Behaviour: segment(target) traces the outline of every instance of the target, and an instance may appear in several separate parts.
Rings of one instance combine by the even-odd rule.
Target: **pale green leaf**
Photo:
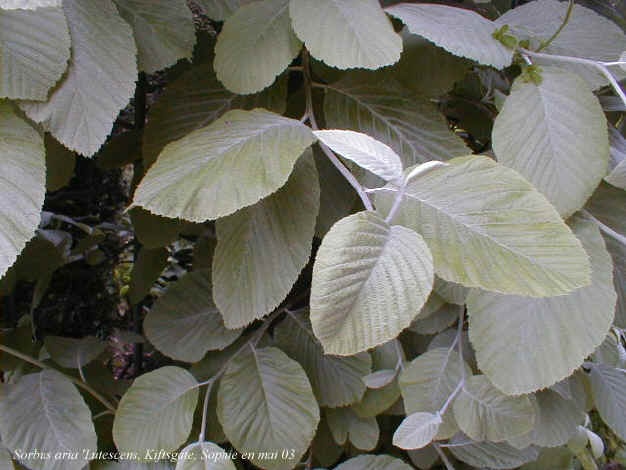
[[[130,26],[120,17],[112,0],[63,0],[63,8],[68,22],[72,44],[71,61],[66,74],[45,103],[22,102],[21,107],[31,119],[39,123],[65,146],[85,156],[92,156],[106,140],[121,109],[127,105],[133,94],[137,75],[136,56],[136,47]]]
[[[384,387],[391,383],[396,377],[397,373],[396,369],[382,369],[362,377],[362,380],[368,388],[373,389],[379,389]]]
[[[197,3],[208,17],[216,21],[223,21],[233,14],[240,6],[249,3],[254,0],[195,0],[195,3]]]
[[[610,366],[620,368],[626,366],[626,350],[622,344],[622,340],[615,329],[610,332],[602,343],[594,352],[592,356],[594,362],[598,362]]]
[[[32,126],[17,115],[10,103],[0,101],[0,272],[1,278],[15,262],[18,255],[33,236],[40,221],[40,215],[45,195],[45,154],[43,137]]]
[[[322,465],[329,468],[337,462],[345,450],[335,442],[328,425],[326,417],[322,416],[313,442],[311,445],[311,452],[313,453],[314,459]]]
[[[34,10],[25,8],[27,5],[19,5],[20,9],[0,10],[0,98],[26,99],[43,101],[47,99],[48,92],[63,75],[70,57],[70,36],[62,6],[59,4],[42,6]]]
[[[177,462],[175,469],[178,470],[236,470],[236,467],[228,452],[212,442],[195,442],[181,450]]]
[[[607,184],[602,183],[588,202],[585,209],[592,214],[602,233],[608,250],[613,260],[614,269],[613,273],[614,279],[614,284],[618,297],[615,316],[615,325],[621,328],[626,328],[626,192]]]
[[[437,274],[446,280],[499,292],[540,297],[563,294],[588,284],[590,280],[589,259],[581,244],[564,223],[556,211],[540,193],[517,173],[483,156],[469,156],[450,160],[447,166],[436,169],[408,184],[404,201],[392,222],[412,228],[423,236],[432,251]],[[377,193],[377,208],[384,213],[388,212],[395,199],[397,190],[388,186]]]
[[[176,360],[187,362],[195,362],[200,361],[208,350],[221,350],[236,340],[241,334],[243,330],[237,329],[230,330],[225,327],[220,314],[212,299],[212,291],[209,271],[194,271],[187,274],[174,283],[170,285],[165,294],[158,298],[144,321],[144,330],[149,341],[162,353]]]
[[[385,14],[377,0],[318,0],[314,2],[307,0],[290,0],[289,11],[295,32],[304,43],[313,56],[329,65],[340,69],[355,68],[375,69],[393,64],[399,60],[402,50],[402,39],[394,30],[391,22]]]
[[[462,431],[471,438],[477,441],[486,441],[499,442],[525,434],[532,429],[535,419],[534,407],[529,398],[525,396],[514,397],[505,395],[493,386],[485,375],[477,375],[467,379],[453,406],[454,416]]]
[[[465,305],[470,289],[458,284],[444,280],[436,276],[434,287],[434,291],[444,300],[449,303],[460,305]]]
[[[229,110],[238,108],[251,109],[255,107],[262,107],[280,114],[286,110],[287,79],[281,79],[273,86],[258,95],[242,96],[231,93],[222,86],[209,66],[205,64],[195,66],[168,85],[155,104],[149,109],[143,142],[143,156],[145,168],[149,168],[167,143],[180,139],[192,131],[207,126]]]
[[[338,444],[343,445],[349,441],[352,445],[358,449],[366,451],[370,451],[376,448],[380,435],[380,430],[377,421],[375,417],[369,417],[363,418],[359,416],[350,408],[346,407],[340,408],[332,408],[326,409],[326,415],[330,429],[334,439]]]
[[[352,161],[361,167],[371,172],[387,181],[397,180],[402,178],[403,172],[402,162],[399,156],[388,146],[367,135],[358,132],[342,130],[324,130],[320,131],[314,131],[315,136],[332,150],[343,157]]]
[[[446,303],[426,318],[419,318],[411,325],[410,329],[418,334],[427,335],[431,335],[436,334],[444,330],[453,324],[460,316],[465,307],[460,305]]]
[[[620,26],[590,9],[576,3],[567,24],[543,51],[543,53],[576,57],[602,61],[615,61],[626,48],[626,37]],[[531,38],[531,49],[537,47],[552,36],[562,24],[568,8],[568,3],[555,0],[536,0],[510,10],[496,20],[498,26],[509,25],[510,32],[522,40]],[[585,65],[559,62],[559,67],[565,67],[584,77],[595,89],[608,83],[606,79],[596,68]],[[554,64],[552,60],[533,58],[535,64]],[[617,68],[612,68],[612,72],[617,72],[618,79],[625,78],[626,74]]]
[[[393,436],[393,444],[403,449],[419,449],[425,447],[434,439],[437,434],[442,421],[441,417],[438,413],[416,412],[406,417],[396,430]]]
[[[84,457],[84,451],[95,452],[97,445],[97,439],[90,411],[82,396],[68,378],[53,369],[45,369],[39,373],[25,375],[15,384],[3,384],[2,397],[0,401],[0,435],[3,445],[13,452],[22,451],[28,452],[34,450],[52,455],[59,451],[66,451],[78,454],[77,459],[34,459],[22,458],[16,454],[21,463],[34,470],[80,470],[89,462]]]
[[[493,469],[509,469],[518,468],[519,466],[537,459],[539,455],[539,448],[533,446],[520,450],[504,442],[495,443],[491,442],[477,442],[473,441],[466,436],[460,433],[449,442],[453,445],[449,449],[456,458],[473,466],[481,468],[486,467]]]
[[[450,131],[445,119],[434,105],[426,99],[390,80],[383,78],[364,77],[357,73],[352,73],[327,88],[324,103],[324,110],[327,128],[348,129],[364,133],[391,147],[401,158],[405,168],[413,165],[431,160],[443,160],[471,153],[462,140]]]
[[[434,467],[435,463],[440,459],[439,455],[433,445],[428,446],[420,449],[416,449],[407,451],[409,458],[414,466],[422,470],[428,470]]]
[[[570,439],[576,430],[576,427],[584,422],[585,416],[584,411],[578,408],[573,401],[567,400],[562,397],[557,393],[551,390],[543,390],[536,393],[535,398],[535,404],[536,417],[534,426],[527,438],[529,444],[535,444],[542,447],[554,447],[565,445]]]
[[[132,304],[136,305],[148,295],[153,285],[158,279],[168,263],[169,251],[165,248],[148,249],[142,247],[139,251],[132,268],[128,296]]]
[[[49,134],[46,134],[44,138],[46,153],[46,189],[51,192],[65,187],[70,181],[74,173],[76,161],[76,157],[75,153],[68,150]]]
[[[138,51],[138,70],[151,74],[174,64],[181,58],[191,59],[196,38],[192,14],[185,0],[114,0],[123,18],[133,27],[134,35]]]
[[[35,10],[40,8],[51,7],[57,7],[61,6],[62,0],[0,0],[0,8],[6,10],[22,9],[25,10]]]
[[[421,36],[452,53],[458,56],[465,57],[483,64],[493,66],[499,70],[511,65],[513,50],[507,48],[491,35],[499,28],[493,22],[470,10],[445,5],[425,4],[413,4],[403,3],[385,9],[389,14],[402,20],[410,32]]]
[[[194,411],[198,401],[198,384],[195,378],[186,370],[179,367],[167,366],[139,376],[122,398],[117,409],[113,426],[113,439],[120,452],[137,452],[142,459],[148,450],[166,452],[176,450],[188,437],[192,426]]]
[[[393,381],[381,388],[375,389],[368,388],[360,402],[352,405],[352,408],[358,416],[365,418],[370,417],[374,417],[389,409],[393,404],[397,402],[401,395],[398,383],[398,377],[396,376]],[[389,370],[395,370],[398,360],[398,355],[397,350],[401,352],[403,362],[405,359],[401,344],[395,339],[386,343],[371,350],[372,362],[372,371]]]
[[[456,82],[462,80],[470,68],[472,63],[467,60],[451,54],[444,49],[421,37],[410,33],[406,27],[401,32],[404,51],[398,64],[394,65],[392,72],[398,81],[407,88],[422,95],[437,97],[451,90]]]
[[[322,347],[311,331],[310,323],[306,315],[295,314],[296,318],[288,317],[282,321],[275,330],[275,338],[278,346],[292,358],[298,361],[307,373],[318,402],[321,406],[334,407],[350,405],[361,400],[367,387],[361,378],[370,373],[372,361],[368,353],[364,352],[348,357],[335,356],[324,354]]]
[[[463,374],[457,351],[446,348],[434,348],[420,355],[409,364],[400,375],[399,383],[407,413],[424,412],[434,413],[439,411],[462,379]],[[451,406],[442,416],[443,421],[441,425],[438,438],[449,438],[459,429]],[[471,371],[464,362],[465,376],[471,376]]]
[[[242,209],[216,222],[217,244],[213,259],[213,298],[223,317],[225,325],[229,328],[243,327],[271,312],[286,298],[310,257],[317,215],[319,208],[319,186],[317,173],[311,152],[307,150],[297,162],[287,184],[273,194],[254,205]]]
[[[214,68],[218,78],[227,89],[239,94],[248,94],[260,91],[272,84],[278,75],[283,72],[298,54],[303,45],[293,32],[289,15],[289,0],[262,0],[242,7],[226,20],[220,33],[215,48]]]
[[[543,470],[547,469],[554,470],[572,470],[572,465],[573,455],[567,448],[556,447],[558,448],[550,448],[542,449],[537,461],[524,464],[521,468],[521,470]]]
[[[622,440],[626,440],[626,371],[601,364],[593,364],[591,367],[590,377],[594,403],[602,419]]]
[[[136,190],[133,204],[143,207],[155,214],[173,218],[177,217],[196,222],[219,218],[251,205],[274,192],[286,183],[296,161],[307,147],[313,143],[314,137],[309,128],[300,122],[260,109],[251,111],[231,110],[208,126],[201,128],[166,146],[155,163],[148,171]]]
[[[131,220],[136,237],[142,245],[144,247],[150,250],[164,247],[176,240],[183,226],[181,219],[175,219],[167,218],[155,215],[146,210],[139,207],[135,207],[129,211]]]
[[[552,202],[563,217],[568,217],[583,206],[607,172],[609,150],[606,118],[597,98],[583,79],[572,73],[553,67],[542,67],[540,84],[518,78],[515,82],[502,110],[496,119],[493,130],[493,148],[499,162],[514,169],[524,176]]]
[[[626,190],[626,140],[622,135],[612,124],[609,128],[610,153],[609,172],[605,177],[605,181],[612,185],[621,189]]]
[[[86,336],[80,339],[48,335],[44,338],[44,344],[48,353],[55,362],[65,368],[74,369],[81,367],[96,359],[99,355],[105,351],[107,345],[94,336]]]
[[[0,442],[0,470],[15,470],[11,455],[7,449]]]
[[[324,239],[318,251],[313,273],[311,292],[311,320],[316,337],[320,340],[326,353],[345,355],[350,355],[384,343],[394,338],[409,325],[426,301],[432,289],[433,277],[432,258],[422,238],[411,230],[400,226],[390,226],[375,212],[361,212],[345,218],[334,225]]]
[[[220,382],[218,397],[218,417],[226,435],[234,447],[240,452],[256,452],[255,456],[250,459],[253,463],[269,470],[292,469],[309,447],[320,419],[319,408],[307,377],[301,366],[275,347],[256,349],[251,345],[236,356],[228,366]],[[261,459],[257,452],[264,451],[275,451],[280,449],[288,449],[293,452],[288,459],[282,458],[279,451],[276,459]]]
[[[588,436],[590,448],[595,459],[601,459],[604,454],[605,447],[603,442],[601,438],[595,433],[587,429],[585,429]]]
[[[400,459],[387,455],[360,455],[344,462],[335,468],[335,470],[409,470],[412,468]]]
[[[550,386],[567,377],[601,344],[608,332],[613,320],[616,301],[616,295],[612,279],[612,263],[601,235],[594,223],[577,215],[571,222],[572,231],[579,237],[590,256],[593,270],[592,284],[565,295],[546,298],[535,298],[512,296],[483,292],[474,292],[468,300],[469,331],[480,369],[496,387],[508,394],[528,393]]]

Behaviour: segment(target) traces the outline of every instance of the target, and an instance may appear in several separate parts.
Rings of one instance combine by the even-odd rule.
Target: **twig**
[[[540,52],[550,45],[559,35],[564,28],[568,23],[570,19],[573,10],[574,2],[573,0],[569,0],[568,8],[566,14],[562,23],[559,27],[555,32],[547,41],[543,42],[537,50],[537,52]]]
[[[443,451],[437,443],[434,443],[433,446],[443,462],[446,467],[447,470],[455,470],[453,466]]]

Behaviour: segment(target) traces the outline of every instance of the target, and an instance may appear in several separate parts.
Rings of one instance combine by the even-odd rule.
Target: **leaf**
[[[602,61],[615,61],[626,47],[626,37],[620,27],[612,21],[577,3],[566,25],[546,48],[542,52],[548,54],[570,56]],[[538,0],[510,10],[495,21],[498,26],[508,25],[512,33],[521,40],[531,39],[531,48],[538,46],[540,42],[547,41],[563,23],[569,4],[553,0]],[[568,69],[585,78],[595,89],[608,83],[606,79],[596,68],[584,65],[559,62],[560,66]],[[551,60],[532,58],[535,64],[552,64]],[[612,72],[616,73],[618,80],[624,79],[626,74],[613,67]]]
[[[556,447],[558,448],[550,448],[542,449],[538,458],[535,462],[531,462],[524,465],[520,470],[543,470],[547,468],[554,470],[571,470],[572,466],[573,455],[567,448]]]
[[[464,305],[469,294],[470,290],[464,286],[444,280],[436,276],[434,287],[435,292],[444,300],[449,303],[460,305]]]
[[[248,94],[260,91],[272,84],[278,75],[283,72],[300,52],[302,44],[292,30],[288,9],[289,0],[264,0],[241,7],[226,20],[220,33],[215,48],[214,67],[218,78],[227,89],[239,94]]]
[[[335,152],[339,154],[343,157],[352,161],[387,181],[397,180],[402,178],[403,172],[402,162],[399,156],[388,146],[365,134],[352,131],[334,130],[313,131],[317,138]]]
[[[616,297],[612,282],[612,263],[601,236],[594,223],[576,215],[571,222],[572,229],[580,239],[591,258],[593,272],[591,285],[577,290],[567,295],[545,298],[533,298],[502,295],[484,292],[474,292],[468,300],[469,328],[470,339],[475,350],[479,368],[497,388],[508,394],[529,393],[552,385],[569,376],[604,340],[613,321]],[[517,373],[511,374],[512,368]]]
[[[142,247],[139,251],[137,258],[134,262],[132,270],[128,295],[132,304],[136,305],[144,299],[150,292],[153,285],[158,279],[167,265],[168,261],[169,253],[166,248],[148,249]]]
[[[195,442],[184,448],[177,459],[176,470],[236,470],[236,466],[230,456],[225,450],[213,443],[209,442]]]
[[[605,181],[612,185],[621,189],[626,190],[626,140],[618,130],[613,126],[609,126],[610,158],[609,166],[610,172],[604,177]]]
[[[357,415],[351,408],[343,407],[339,408],[330,408],[326,409],[326,415],[333,438],[339,445],[345,445],[348,441],[359,450],[370,451],[376,448],[380,435],[380,430],[376,418],[374,417],[363,418]]]
[[[119,15],[115,6],[111,0],[63,0],[63,7],[68,24],[72,43],[71,61],[64,78],[44,103],[24,102],[20,105],[29,118],[39,123],[66,147],[86,156],[92,156],[105,141],[120,110],[127,105],[133,93],[137,74],[136,59],[136,48],[130,27]]]
[[[590,378],[594,402],[599,414],[602,419],[622,440],[626,439],[626,373],[623,369],[619,369],[607,366],[603,364],[593,364],[590,369]]]
[[[609,151],[606,119],[598,100],[584,80],[574,74],[552,67],[541,67],[541,84],[521,79],[516,80],[502,110],[496,119],[493,130],[493,147],[499,162],[519,172],[524,176],[552,202],[563,217],[568,217],[582,207],[606,174],[609,156]]]
[[[368,388],[373,389],[379,389],[384,387],[391,383],[396,377],[397,371],[393,369],[382,369],[362,377],[362,381],[365,383]]]
[[[392,222],[409,227],[422,235],[432,251],[437,274],[445,280],[499,292],[540,297],[563,294],[590,283],[590,268],[588,258],[580,243],[546,199],[517,173],[483,156],[468,156],[449,161],[447,166],[435,169],[419,179],[408,184],[404,201]],[[395,190],[387,187],[376,195],[377,208],[384,213],[388,212],[395,199]]]
[[[463,376],[458,354],[451,349],[445,348],[434,348],[420,355],[409,364],[400,375],[399,383],[407,414],[422,412],[434,413],[439,411],[460,382]],[[442,417],[442,421],[439,438],[450,438],[458,429],[451,406]],[[464,362],[465,376],[471,376],[471,370]]]
[[[40,8],[51,7],[57,7],[61,5],[61,0],[2,0],[2,4],[0,7],[5,10],[13,10],[17,9],[30,10],[35,10]]]
[[[616,329],[612,329],[599,347],[594,352],[592,356],[592,361],[619,368],[626,365],[626,350],[622,344],[621,339]]]
[[[106,348],[106,344],[98,339],[94,336],[86,336],[80,339],[48,335],[44,339],[45,348],[55,362],[65,368],[74,369],[84,366],[94,360],[104,352]]]
[[[424,163],[430,160],[443,160],[471,153],[460,138],[451,132],[445,119],[433,104],[424,98],[404,88],[391,80],[352,73],[327,88],[324,103],[324,111],[327,127],[338,129],[348,129],[364,133],[389,146],[400,156],[405,168],[418,163]]]
[[[187,439],[192,426],[193,416],[198,400],[198,382],[188,371],[179,367],[165,366],[138,377],[122,398],[117,409],[113,426],[113,437],[116,445],[120,452],[137,452],[142,460],[146,454],[146,450],[167,452],[175,450]]]
[[[393,64],[399,60],[402,49],[402,40],[394,30],[392,24],[376,0],[320,0],[313,2],[306,0],[290,0],[289,11],[296,34],[303,41],[313,57],[323,61],[328,65],[341,69],[356,68],[375,69]]]
[[[119,10],[120,14],[133,28],[138,54],[138,67],[139,71],[151,74],[174,64],[180,59],[185,58],[191,60],[194,45],[196,40],[192,14],[184,0],[131,0],[114,0]]]
[[[144,330],[149,341],[162,353],[176,360],[193,363],[201,360],[207,351],[214,350],[221,350],[235,341],[241,334],[243,329],[230,330],[225,327],[219,311],[213,302],[209,271],[195,271],[186,274],[168,288],[165,294],[158,298],[154,305],[144,320]]]
[[[534,408],[529,398],[524,396],[516,397],[507,396],[494,387],[484,375],[476,375],[468,378],[453,405],[454,416],[462,431],[472,439],[478,441],[484,441],[499,442],[525,434],[532,429],[535,419]]]
[[[336,463],[344,452],[343,448],[338,445],[334,440],[325,417],[321,418],[313,443],[311,445],[311,452],[318,463],[326,467],[330,467]]]
[[[297,162],[287,184],[276,192],[252,206],[247,207],[216,222],[217,244],[213,259],[213,298],[223,317],[225,325],[229,328],[243,327],[271,312],[286,298],[310,258],[319,203],[319,186],[317,172],[309,149]]]
[[[427,470],[431,469],[440,458],[438,453],[432,445],[419,449],[416,449],[407,451],[408,456],[412,464],[419,469],[423,470]]]
[[[173,218],[177,217],[196,222],[219,218],[251,205],[274,192],[286,183],[296,161],[306,148],[313,143],[313,136],[309,128],[300,122],[260,109],[251,111],[231,110],[211,124],[167,145],[161,153],[156,163],[149,169],[136,190],[133,204],[143,207],[155,214]]]
[[[476,442],[472,441],[466,436],[460,433],[451,440],[449,444],[453,444],[449,449],[456,458],[473,466],[481,468],[487,466],[493,469],[510,469],[517,468],[523,464],[536,460],[539,455],[539,448],[532,446],[525,449],[519,450],[504,442],[497,443],[489,442]]]
[[[393,444],[403,449],[419,449],[424,447],[430,443],[438,433],[439,427],[442,422],[441,416],[437,413],[435,414],[422,412],[418,412],[407,416],[396,430],[393,436]]]
[[[360,378],[370,373],[372,361],[368,353],[364,352],[348,357],[326,355],[310,328],[310,323],[306,315],[295,314],[296,318],[288,317],[277,326],[274,332],[276,343],[289,356],[300,363],[309,378],[313,390],[320,406],[334,407],[350,405],[361,400],[367,388]]]
[[[167,218],[155,215],[139,207],[134,207],[129,212],[135,235],[143,247],[151,250],[165,247],[177,239],[179,234],[183,227],[182,220]]]
[[[503,69],[511,64],[513,54],[513,50],[506,47],[492,35],[499,28],[491,21],[470,10],[443,5],[427,4],[412,4],[404,3],[386,8],[386,12],[402,21],[411,33],[419,35],[457,56],[465,57],[483,64],[492,66],[498,69]]]
[[[76,158],[75,154],[67,149],[47,133],[44,138],[46,153],[46,189],[51,192],[62,188],[68,185],[74,173]]]
[[[208,17],[216,21],[223,21],[233,14],[240,6],[251,2],[253,0],[196,0],[196,2],[202,9]]]
[[[433,278],[432,258],[421,237],[411,230],[400,226],[390,226],[375,212],[361,212],[345,218],[335,224],[324,239],[318,251],[313,270],[310,305],[313,330],[327,354],[350,355],[384,343],[394,338],[409,325],[426,301],[432,288]]]
[[[220,382],[218,397],[218,417],[229,440],[239,452],[256,452],[250,459],[253,463],[267,469],[290,469],[297,463],[309,447],[320,419],[319,408],[309,382],[303,369],[298,363],[290,359],[281,351],[275,348],[256,349],[250,344],[230,362]],[[278,455],[277,459],[260,459],[257,452],[272,451],[286,448],[293,452],[287,460]]]
[[[613,260],[614,268],[613,272],[615,289],[618,297],[615,316],[615,325],[621,328],[626,328],[626,192],[606,184],[602,183],[588,202],[585,210],[592,214],[602,233],[608,250]]]
[[[5,447],[0,442],[0,470],[15,470],[11,455]]]
[[[34,235],[40,220],[40,215],[45,195],[45,154],[43,138],[32,126],[17,115],[10,103],[0,101],[0,192],[1,196],[0,211],[0,277],[2,277],[15,262],[19,253],[23,250],[26,244]]]
[[[411,470],[410,466],[399,459],[388,455],[359,455],[361,456],[354,457],[344,462],[335,468],[335,470]]]
[[[193,67],[171,83],[167,87],[156,103],[149,109],[143,142],[143,156],[145,168],[149,168],[155,161],[166,144],[183,137],[193,131],[209,125],[227,111],[238,108],[249,109],[256,107],[262,107],[280,114],[284,112],[286,104],[287,80],[282,78],[272,87],[257,95],[244,96],[236,95],[225,89],[217,79],[214,72],[205,64],[200,64]]]
[[[66,20],[60,4],[55,5],[49,4],[36,9],[5,9],[5,4],[0,11],[0,54],[2,58],[2,68],[0,68],[0,98],[40,100],[46,100],[49,91],[63,75],[70,57],[70,37]]]
[[[426,318],[418,318],[409,328],[419,334],[426,335],[430,335],[438,333],[450,326],[459,318],[464,306],[452,304],[445,304],[440,308],[437,311]]]
[[[91,413],[83,398],[67,377],[52,369],[44,369],[40,373],[24,375],[16,384],[3,384],[2,399],[0,403],[0,419],[2,423],[0,434],[3,444],[14,453],[20,462],[35,470],[80,470],[89,462],[84,457],[84,451],[95,452],[97,445],[97,438],[91,418]],[[52,456],[59,451],[66,451],[77,455],[77,459],[28,459],[28,451],[36,450],[43,454],[48,453]]]

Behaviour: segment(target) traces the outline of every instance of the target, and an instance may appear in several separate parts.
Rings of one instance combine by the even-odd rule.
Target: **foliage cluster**
[[[163,354],[162,365],[129,381],[115,379],[100,359],[108,353],[105,338],[45,335],[43,346],[30,340],[34,321],[26,316],[2,332],[0,348],[0,469],[79,470],[89,464],[113,470],[138,467],[217,470],[314,468],[397,470],[415,468],[592,469],[605,459],[604,441],[592,430],[589,415],[599,416],[615,436],[626,440],[626,141],[624,137],[626,97],[618,82],[626,77],[626,36],[618,23],[572,1],[535,0],[512,9],[508,0],[466,2],[463,6],[409,2],[383,6],[376,0],[196,0],[219,34],[196,33],[192,12],[184,0],[0,0],[0,295],[9,295],[19,280],[34,281],[33,313],[57,268],[81,260],[97,265],[108,226],[91,226],[64,215],[42,210],[45,195],[68,184],[77,155],[95,159],[103,169],[134,165],[133,194],[127,216],[138,247],[125,295],[143,319],[142,335],[126,332],[126,341]],[[194,233],[193,266],[162,292],[149,292],[183,233]],[[165,69],[168,85],[144,117],[145,76]],[[136,128],[111,135],[115,120],[135,95]],[[104,462],[100,453],[109,451],[120,459]],[[60,229],[70,224],[80,237]]]

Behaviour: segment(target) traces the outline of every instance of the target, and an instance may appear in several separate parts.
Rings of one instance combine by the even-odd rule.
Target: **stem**
[[[445,454],[440,447],[439,444],[434,443],[433,446],[443,462],[446,467],[447,470],[455,470],[451,463]]]
[[[450,396],[448,398],[442,407],[439,411],[439,415],[444,415],[447,410],[447,409],[451,403],[463,387],[465,383],[465,378],[464,378],[459,381],[459,382],[457,386]]]
[[[451,349],[456,345],[458,350],[461,370],[461,379],[455,389],[445,402],[439,413],[443,415],[453,400],[465,385],[466,375],[463,353],[463,343],[462,338],[464,322],[464,308],[462,308],[459,316],[457,333]]]
[[[407,181],[405,180],[399,190],[397,194],[391,209],[386,218],[385,222],[389,224],[392,220],[400,206],[405,194],[406,189],[407,185]]]
[[[595,461],[586,448],[580,452],[575,454],[582,466],[584,470],[598,470],[598,467]]]
[[[399,340],[396,339],[394,342],[394,346],[396,351],[398,361],[396,366],[396,370],[399,369],[404,372],[404,363],[402,357],[402,352]]]
[[[84,382],[77,378],[69,376],[60,372],[59,372],[78,386],[90,394],[110,411],[114,414],[116,410],[114,406],[105,398]],[[7,346],[0,344],[0,351],[3,351],[11,355],[36,366],[42,369],[51,369],[47,365],[33,358]]]
[[[591,220],[597,224],[601,231],[605,233],[626,246],[626,236],[620,234],[604,224],[586,210],[582,210],[583,214]]]
[[[538,53],[543,50],[551,44],[558,36],[564,28],[568,23],[571,17],[572,12],[574,4],[574,0],[569,0],[569,3],[567,11],[563,21],[559,28],[556,31],[547,41],[543,42],[537,50]]]
[[[607,63],[576,57],[547,54],[531,51],[520,47],[521,52],[531,57],[535,57],[560,62],[576,63],[594,67],[600,71],[607,79],[617,94],[626,106],[626,95],[615,78],[606,66]]]
[[[201,430],[198,438],[198,442],[204,442],[206,433],[205,434],[206,427],[206,423],[208,411],[208,404],[213,384],[214,384],[218,377],[217,375],[208,382],[203,405],[203,413],[202,417]]]
[[[94,415],[92,419],[95,420],[101,417],[108,415],[113,415],[115,414],[108,410],[104,410],[106,411],[102,411],[102,412],[95,415]]]
[[[370,200],[363,188],[353,175],[324,143],[317,141],[320,147],[324,153],[330,160],[333,164],[356,191],[360,197],[366,209],[370,212],[374,210]],[[312,81],[310,73],[310,59],[308,51],[304,49],[302,55],[302,61],[303,65],[306,101],[306,111],[305,115],[308,117],[312,130],[319,130],[315,117],[313,106],[312,93]]]

